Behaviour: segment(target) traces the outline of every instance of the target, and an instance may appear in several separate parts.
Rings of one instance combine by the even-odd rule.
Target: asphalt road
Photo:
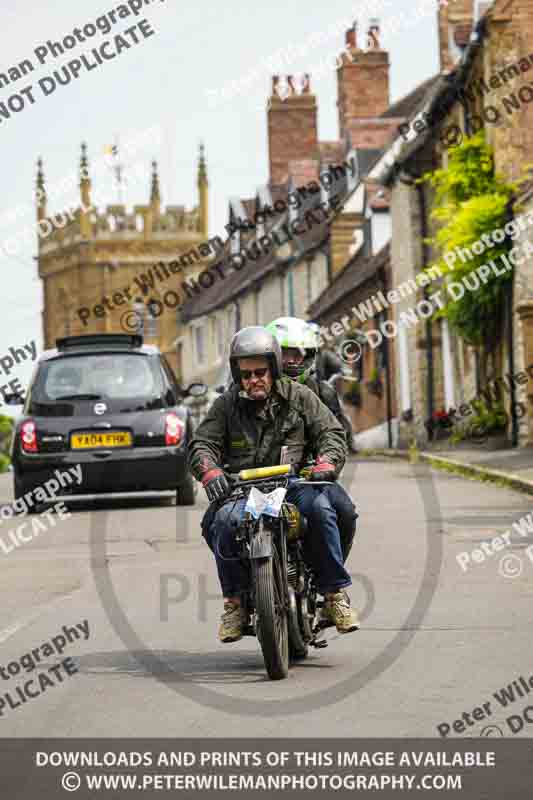
[[[478,736],[490,724],[512,737],[506,717],[519,713],[528,703],[527,692],[506,710],[492,696],[512,680],[533,675],[532,611],[533,603],[533,565],[524,550],[533,540],[513,534],[510,547],[463,572],[455,556],[504,531],[532,506],[528,496],[437,472],[399,460],[375,459],[349,463],[343,480],[358,503],[359,530],[348,565],[354,577],[351,600],[364,613],[362,630],[343,636],[328,631],[328,649],[313,650],[307,660],[292,667],[288,680],[271,683],[266,677],[257,641],[248,637],[233,645],[219,645],[216,636],[221,607],[214,562],[200,535],[199,522],[206,504],[201,491],[197,507],[182,509],[152,501],[71,506],[71,516],[7,554],[0,551],[0,665],[4,668],[37,648],[42,671],[67,658],[74,674],[53,675],[53,685],[12,709],[6,700],[0,714],[1,737],[124,736],[343,736],[388,737],[439,736],[437,728],[490,701],[489,709],[449,736]],[[88,622],[89,638],[79,630],[60,655],[44,655],[42,645],[62,635],[61,628]],[[1,697],[36,675],[27,659],[17,675],[0,677]],[[499,566],[502,555],[520,556],[523,572],[515,577],[504,577]],[[0,477],[0,503],[11,500],[10,475]],[[0,526],[0,536],[6,540],[13,524],[6,519]],[[526,724],[518,736],[532,735],[533,726]],[[518,572],[516,558],[508,572]]]

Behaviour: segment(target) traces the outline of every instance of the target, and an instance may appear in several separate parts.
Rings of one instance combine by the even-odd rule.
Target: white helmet
[[[317,332],[307,321],[292,317],[283,317],[275,320],[265,327],[275,336],[282,349],[294,348],[300,350],[305,358],[301,364],[288,364],[283,367],[283,372],[289,377],[304,383],[313,370],[319,342]]]

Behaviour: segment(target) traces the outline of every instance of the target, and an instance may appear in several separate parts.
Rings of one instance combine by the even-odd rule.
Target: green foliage
[[[10,460],[8,454],[13,426],[13,421],[11,418],[4,415],[0,415],[0,473],[5,472],[10,463]]]
[[[498,261],[509,249],[509,240],[486,247],[482,253],[463,263],[458,256],[451,268],[444,260],[444,254],[457,248],[471,248],[472,244],[497,228],[504,228],[508,220],[507,209],[517,185],[505,182],[495,174],[492,149],[485,142],[482,131],[463,141],[459,146],[449,149],[449,167],[425,174],[421,180],[430,184],[435,189],[435,207],[431,217],[441,224],[436,234],[429,242],[442,256],[434,263],[446,276],[444,281],[459,283],[482,265],[492,260]],[[475,291],[466,290],[462,298],[455,300],[447,293],[442,295],[446,304],[437,316],[444,316],[464,340],[472,345],[484,345],[491,351],[501,336],[505,290],[512,278],[512,272],[508,271],[503,276],[490,275],[486,283],[475,289],[478,278],[472,274],[470,285]]]
[[[463,440],[474,440],[483,438],[489,435],[504,432],[507,426],[508,417],[502,403],[493,404],[489,408],[484,401],[480,399],[472,401],[472,405],[476,412],[467,422],[455,428],[451,438],[451,443],[457,443]]]

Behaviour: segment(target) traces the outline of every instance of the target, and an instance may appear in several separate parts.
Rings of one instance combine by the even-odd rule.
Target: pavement
[[[533,447],[488,449],[483,447],[465,447],[463,443],[453,448],[448,448],[441,442],[431,449],[410,451],[406,449],[382,449],[362,450],[361,454],[367,456],[385,456],[425,462],[437,468],[456,473],[468,478],[491,482],[533,495]]]
[[[71,658],[77,671],[23,703],[14,689],[57,664],[59,656],[49,654],[37,667],[0,680],[0,723],[3,737],[125,736],[181,737],[302,737],[435,737],[449,725],[449,739],[483,735],[487,725],[496,726],[503,736],[514,737],[507,717],[522,714],[529,698],[519,696],[510,708],[502,708],[492,694],[520,677],[533,675],[533,643],[530,635],[533,592],[533,562],[526,553],[533,539],[511,534],[509,548],[463,570],[456,556],[505,531],[530,509],[529,497],[512,489],[495,487],[397,458],[356,456],[346,467],[342,480],[358,504],[359,528],[347,566],[354,582],[349,595],[362,614],[362,630],[343,636],[327,631],[328,646],[292,667],[287,681],[268,681],[257,640],[249,636],[232,645],[221,645],[216,638],[221,602],[214,561],[200,534],[200,520],[207,504],[202,497],[196,507],[178,508],[155,501],[125,501],[71,506],[71,516],[8,554],[0,553],[0,667],[16,670],[21,658],[74,626],[88,623],[89,638],[72,636],[60,658]],[[11,500],[11,477],[0,475],[0,499]],[[520,560],[522,571],[501,569],[504,554]],[[0,525],[0,536],[6,538],[15,524],[5,519]],[[471,712],[488,702],[491,714]],[[18,704],[12,709],[5,698],[10,691]],[[527,721],[515,736],[529,736]]]
[[[515,448],[492,450],[485,450],[479,448],[460,448],[440,449],[436,455],[458,461],[464,464],[470,464],[501,472],[528,480],[533,481],[533,447]]]
[[[439,447],[438,451],[422,451],[420,455],[423,459],[436,466],[455,469],[466,476],[483,480],[490,480],[533,495],[533,447],[486,450],[482,448],[469,448],[461,447],[447,450]]]

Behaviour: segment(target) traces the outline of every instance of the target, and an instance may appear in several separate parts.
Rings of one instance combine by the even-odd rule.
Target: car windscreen
[[[127,353],[92,353],[54,359],[41,363],[31,392],[29,413],[34,415],[67,416],[86,413],[88,404],[104,402],[110,412],[121,413],[163,408],[166,404],[165,399],[166,388],[158,358]]]

